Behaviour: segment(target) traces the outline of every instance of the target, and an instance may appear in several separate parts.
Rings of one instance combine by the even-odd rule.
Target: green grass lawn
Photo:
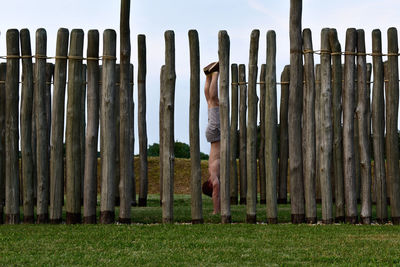
[[[259,224],[255,225],[244,224],[245,218],[245,206],[232,206],[232,218],[234,223],[230,225],[221,225],[219,216],[211,215],[212,207],[210,198],[204,198],[204,225],[193,225],[185,223],[190,221],[190,198],[186,195],[176,195],[174,213],[177,224],[170,225],[154,224],[161,221],[161,212],[158,196],[151,194],[148,208],[132,207],[132,225],[0,225],[0,266],[19,265],[33,265],[37,266],[48,265],[105,265],[114,266],[137,265],[164,266],[189,266],[193,265],[210,266],[253,266],[278,264],[283,265],[369,265],[400,265],[400,226],[384,225],[293,225],[285,222],[290,222],[290,205],[279,205],[279,221],[284,223],[276,225]],[[265,221],[265,206],[258,205],[258,221]]]

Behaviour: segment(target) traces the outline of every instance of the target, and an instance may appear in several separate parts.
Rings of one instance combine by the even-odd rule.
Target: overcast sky
[[[176,62],[175,139],[189,144],[188,112],[189,108],[189,61],[188,30],[195,29],[199,32],[201,66],[205,66],[210,62],[218,59],[218,30],[227,30],[231,43],[230,63],[247,64],[248,60],[250,34],[253,29],[260,29],[259,58],[259,65],[266,62],[266,31],[276,30],[277,52],[277,78],[279,78],[284,65],[289,63],[289,0],[204,0],[200,1],[180,0],[131,0],[131,28],[132,62],[135,66],[135,78],[137,62],[137,34],[145,34],[147,41],[147,110],[148,144],[158,143],[159,70],[164,63],[164,31],[175,30]],[[47,32],[49,57],[55,55],[55,39],[58,28],[63,27],[70,29],[81,28],[86,32],[91,29],[98,29],[101,34],[107,27],[119,31],[120,0],[114,0],[1,0],[0,55],[5,55],[5,32],[11,28],[28,28],[31,33],[33,53],[35,31],[39,28],[45,28]],[[382,30],[383,47],[386,52],[386,32],[389,27],[398,27],[400,20],[400,0],[339,0],[333,1],[303,0],[303,28],[310,28],[313,33],[314,50],[320,49],[320,30],[325,27],[336,28],[343,48],[346,29],[352,27],[365,29],[367,52],[371,52],[371,30],[378,28]],[[207,122],[207,105],[202,94],[200,115],[201,151],[208,153],[209,148],[204,135]],[[135,152],[138,152],[137,126],[135,127],[136,137]],[[204,75],[201,75],[201,86],[204,86]],[[135,100],[138,92],[135,87]],[[315,62],[320,61],[316,55]],[[278,85],[278,98],[280,89]],[[371,63],[371,58],[366,59]]]

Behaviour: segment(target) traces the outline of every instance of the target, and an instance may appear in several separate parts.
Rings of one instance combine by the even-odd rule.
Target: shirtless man
[[[209,157],[209,178],[203,185],[203,193],[212,197],[214,210],[213,209],[213,214],[220,214],[220,180],[219,182],[220,174],[220,124],[219,105],[218,90],[219,66],[218,62],[214,62],[205,67],[204,71],[206,75],[205,89],[205,95],[208,106],[208,125],[206,131],[206,135],[207,141],[211,143],[211,147]]]

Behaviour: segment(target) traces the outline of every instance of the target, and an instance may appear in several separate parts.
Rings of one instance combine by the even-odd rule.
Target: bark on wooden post
[[[321,95],[321,66],[320,64],[316,64],[315,69],[315,89],[316,93],[315,104],[315,109],[316,111],[320,109],[321,103],[321,98],[317,97]],[[320,165],[320,158],[317,153],[318,151],[316,150],[316,158],[315,167],[316,171],[315,175],[316,175],[315,179],[316,195],[316,201],[317,203],[321,203],[321,187],[320,174],[318,170]],[[321,139],[321,113],[319,112],[315,112],[315,120],[316,128],[315,126],[316,145],[316,149],[320,147]]]
[[[83,204],[84,206],[84,215],[83,220],[85,224],[92,224],[96,223],[97,188],[97,170],[98,160],[97,149],[98,143],[99,121],[99,63],[98,59],[99,55],[99,32],[96,30],[89,30],[88,35],[87,58],[88,56],[87,65],[87,125],[85,149],[84,200]]]
[[[289,24],[290,38],[290,83],[289,88],[290,92],[289,99],[288,125],[289,129],[289,159],[290,186],[291,200],[291,211],[292,223],[301,223],[305,221],[304,200],[302,154],[302,130],[301,126],[302,108],[303,74],[302,51],[302,33],[301,28],[302,6],[302,0],[290,0],[290,20]]]
[[[115,152],[115,162],[116,160],[115,169],[115,180],[114,184],[115,188],[114,187],[115,193],[114,191],[115,199],[115,205],[118,206],[120,205],[120,195],[119,191],[120,175],[120,145],[119,147],[120,141],[120,100],[119,102],[120,96],[120,64],[116,64],[115,71],[115,103],[114,116],[116,133],[115,136],[116,140],[115,141],[116,145]]]
[[[278,223],[277,194],[277,179],[278,157],[277,121],[277,103],[276,80],[276,35],[274,31],[268,31],[267,36],[267,62],[266,77],[265,79],[267,87],[266,93],[265,126],[265,160],[266,182],[266,194],[267,210],[266,214],[267,218],[267,223],[274,224]]]
[[[388,105],[386,101],[386,96],[388,96],[389,83],[388,80],[389,73],[388,68],[388,62],[387,60],[383,62],[384,76],[384,85],[385,95],[384,93],[385,99],[385,124],[386,122],[385,126],[387,127],[387,119],[386,114],[388,111]],[[391,191],[391,186],[390,177],[388,173],[387,164],[387,159],[385,164],[386,170],[386,179],[387,199],[387,205],[390,205]],[[385,150],[386,148],[386,134],[384,137],[385,145]],[[387,151],[385,156],[387,157]]]
[[[314,65],[313,47],[312,42],[312,37],[310,29],[303,29],[304,47],[304,66],[305,88],[303,103],[303,141],[302,147],[303,151],[303,166],[304,183],[305,205],[305,214],[306,222],[314,224],[317,222],[316,197],[315,190],[315,163],[316,157],[315,134],[315,88]]]
[[[231,154],[230,163],[230,197],[231,205],[238,205],[238,174],[237,163],[238,153],[237,149],[238,139],[237,140],[238,134],[238,115],[239,117],[238,108],[238,64],[231,64],[231,76],[232,80],[231,87],[231,112],[230,141],[230,150]]]
[[[247,93],[246,72],[244,64],[239,64],[239,75],[240,97],[239,120],[239,148],[240,146],[239,153],[239,158],[240,174],[239,178],[240,186],[240,204],[246,204],[247,186],[247,157],[246,153],[247,149],[247,120],[246,116],[247,112]]]
[[[119,102],[120,106],[120,143],[118,144],[120,148],[120,181],[119,185],[120,197],[120,202],[119,223],[130,223],[131,219],[132,185],[131,173],[133,172],[133,153],[131,153],[130,140],[130,127],[131,123],[130,118],[130,107],[132,104],[132,95],[130,92],[130,58],[131,54],[130,33],[129,21],[130,13],[130,0],[122,0],[121,3],[120,28],[120,94]]]
[[[52,80],[54,73],[54,64],[50,63],[46,63],[46,85],[45,96],[46,114],[47,126],[48,136],[47,134],[48,140],[47,138],[49,154],[50,156],[50,144],[51,124],[52,109],[51,102],[51,94]]]
[[[199,119],[200,97],[200,58],[198,34],[196,30],[190,30],[188,34],[189,39],[190,55],[190,100],[189,121],[190,147],[191,169],[191,211],[192,223],[195,224],[203,223],[202,204],[201,177],[200,147],[199,134]]]
[[[173,31],[166,31],[164,36],[165,38],[165,68],[164,79],[165,85],[162,97],[164,98],[163,117],[164,121],[163,130],[163,153],[162,157],[163,163],[163,188],[162,211],[163,223],[173,223],[173,204],[174,196],[173,198],[174,180],[174,113],[175,83],[176,78],[175,69],[175,37]]]
[[[87,65],[83,63],[82,68],[82,75],[81,94],[80,119],[80,141],[79,139],[80,145],[81,169],[80,175],[81,191],[81,203],[83,203],[84,185],[84,176],[85,156],[85,152],[86,120],[86,96],[87,74]]]
[[[115,204],[115,175],[116,163],[115,159],[116,149],[115,137],[116,133],[115,114],[115,85],[116,79],[115,75],[116,45],[116,31],[108,29],[103,32],[103,57],[101,98],[100,119],[100,125],[102,133],[101,147],[101,173],[101,192],[100,215],[100,222],[104,224],[114,223],[115,217],[114,212]]]
[[[20,204],[19,175],[19,168],[18,145],[19,141],[18,124],[19,120],[18,116],[19,98],[19,32],[15,29],[9,29],[6,34],[7,52],[6,83],[5,82],[6,102],[6,111],[5,116],[6,122],[5,145],[6,143],[5,152],[6,164],[5,168],[6,172],[5,181],[5,208],[6,224],[18,224],[20,220],[19,202]]]
[[[329,43],[329,28],[324,28],[321,32],[321,91],[319,96],[321,103],[320,107],[318,111],[321,115],[321,141],[320,145],[317,149],[320,159],[319,173],[321,181],[322,220],[322,223],[329,224],[333,223],[332,202],[331,170],[332,164],[332,146],[333,140],[332,115],[332,101],[331,72],[331,57],[330,55],[331,51]]]
[[[385,123],[384,110],[385,105],[384,96],[384,73],[382,57],[382,51],[381,30],[375,29],[372,33],[372,51],[374,55],[373,58],[373,71],[374,81],[373,85],[372,108],[373,151],[374,153],[374,182],[376,193],[376,215],[378,223],[386,223],[388,218],[387,207],[386,173],[385,165],[384,150]]]
[[[345,222],[355,224],[358,219],[357,214],[357,197],[356,192],[355,169],[355,157],[354,152],[355,148],[354,141],[354,121],[355,99],[355,70],[354,66],[355,62],[355,50],[357,38],[356,31],[353,27],[346,30],[345,59],[345,65],[343,98],[343,158],[345,199],[346,213]]]
[[[6,78],[6,63],[0,63],[0,224],[3,224],[4,205],[5,201],[5,161],[6,163],[5,156],[5,136],[6,126],[5,122],[6,102],[5,82]]]
[[[261,67],[259,81],[260,79],[260,102],[259,106],[260,118],[260,140],[258,154],[259,163],[258,161],[259,173],[259,184],[260,200],[260,204],[266,204],[266,180],[265,157],[265,147],[266,143],[265,136],[265,118],[266,86],[266,64],[262,64]]]
[[[341,46],[338,40],[336,29],[330,29],[329,36],[329,40],[332,53],[332,99],[333,133],[333,170],[335,189],[335,222],[343,222],[345,217],[344,195],[343,166],[343,153],[342,130],[342,74],[341,51]]]
[[[147,206],[148,182],[148,170],[147,147],[147,142],[148,144],[147,135],[146,112],[146,63],[146,39],[145,35],[138,35],[138,122],[139,144],[140,175],[139,206]]]
[[[36,51],[35,74],[35,86],[34,90],[36,111],[37,143],[37,184],[38,182],[37,191],[37,223],[48,223],[48,211],[49,199],[48,195],[49,189],[49,154],[48,145],[49,147],[48,139],[48,123],[46,115],[46,53],[47,39],[46,32],[43,28],[36,31]]]
[[[60,28],[57,34],[56,57],[54,70],[53,105],[52,113],[50,155],[50,211],[49,209],[51,223],[61,223],[62,219],[62,208],[64,200],[64,148],[63,144],[64,126],[64,118],[66,79],[67,73],[67,58],[69,33],[68,29]]]
[[[230,139],[229,112],[229,82],[230,40],[226,31],[220,31],[218,35],[218,51],[220,71],[219,90],[219,97],[221,129],[220,152],[220,190],[221,212],[221,221],[223,224],[227,223],[231,223],[230,194],[230,184],[229,186],[230,171],[229,167],[230,153],[229,147]]]
[[[399,90],[398,57],[398,37],[396,28],[388,28],[388,87],[386,101],[386,142],[387,164],[387,175],[391,184],[391,193],[390,198],[391,212],[391,216],[393,224],[400,224],[400,193],[399,195],[400,188],[399,165],[398,136],[398,118],[399,96]]]
[[[75,29],[71,32],[69,53],[68,72],[68,93],[67,110],[66,137],[66,220],[67,224],[71,224],[80,223],[81,219],[81,167],[82,169],[81,162],[80,126],[81,106],[82,73],[82,62],[84,34],[81,29]]]
[[[130,93],[129,98],[131,103],[130,108],[130,126],[129,124],[130,132],[130,152],[133,156],[134,152],[134,145],[135,141],[134,136],[134,110],[135,108],[133,99],[134,85],[134,68],[133,64],[130,64],[129,73],[129,91]],[[132,201],[131,205],[135,206],[137,205],[136,198],[136,185],[135,174],[133,170],[130,176],[132,181]],[[132,167],[134,170],[134,159],[132,156]]]
[[[287,188],[288,166],[288,156],[289,152],[288,147],[288,112],[289,90],[290,70],[290,66],[286,65],[283,70],[281,74],[281,89],[280,112],[280,127],[279,138],[280,142],[279,153],[279,181],[277,182],[278,200],[278,204],[287,204]]]
[[[23,77],[21,93],[21,121],[20,125],[21,129],[21,151],[22,159],[21,157],[23,192],[23,205],[24,223],[34,223],[34,205],[33,182],[33,169],[32,146],[32,123],[33,115],[32,117],[33,101],[33,71],[30,33],[28,29],[23,29],[20,31],[21,45],[22,65],[22,77]],[[2,201],[0,197],[0,202]]]
[[[164,121],[163,117],[164,103],[163,95],[164,91],[165,83],[165,65],[163,65],[160,70],[160,93],[159,114],[159,158],[160,176],[159,180],[160,192],[160,206],[162,206],[163,192],[163,162],[162,158],[163,152],[163,143],[164,139],[163,135]]]
[[[257,73],[258,69],[257,64],[259,37],[259,30],[253,30],[251,34],[248,71],[249,75],[248,84],[248,114],[247,137],[247,190],[246,203],[247,207],[246,211],[247,215],[246,220],[247,223],[256,223],[257,186],[257,153],[256,149],[257,145],[257,98],[256,89]]]

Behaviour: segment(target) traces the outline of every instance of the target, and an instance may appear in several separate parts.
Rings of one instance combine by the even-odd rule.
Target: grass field
[[[390,225],[373,225],[369,226],[355,225],[293,225],[289,223],[290,217],[290,205],[279,205],[279,225],[268,225],[261,223],[265,218],[265,205],[257,205],[259,225],[245,225],[245,206],[232,206],[232,216],[234,223],[230,225],[217,224],[220,220],[219,216],[211,214],[212,206],[210,198],[204,198],[204,225],[191,225],[185,222],[190,222],[190,197],[186,195],[176,195],[174,209],[175,220],[179,223],[172,225],[164,225],[156,223],[161,221],[161,212],[158,195],[150,195],[149,207],[132,207],[132,225],[0,225],[0,266],[19,265],[29,266],[54,265],[102,265],[114,266],[137,265],[160,266],[238,266],[281,265],[392,265],[400,264],[400,227]]]

